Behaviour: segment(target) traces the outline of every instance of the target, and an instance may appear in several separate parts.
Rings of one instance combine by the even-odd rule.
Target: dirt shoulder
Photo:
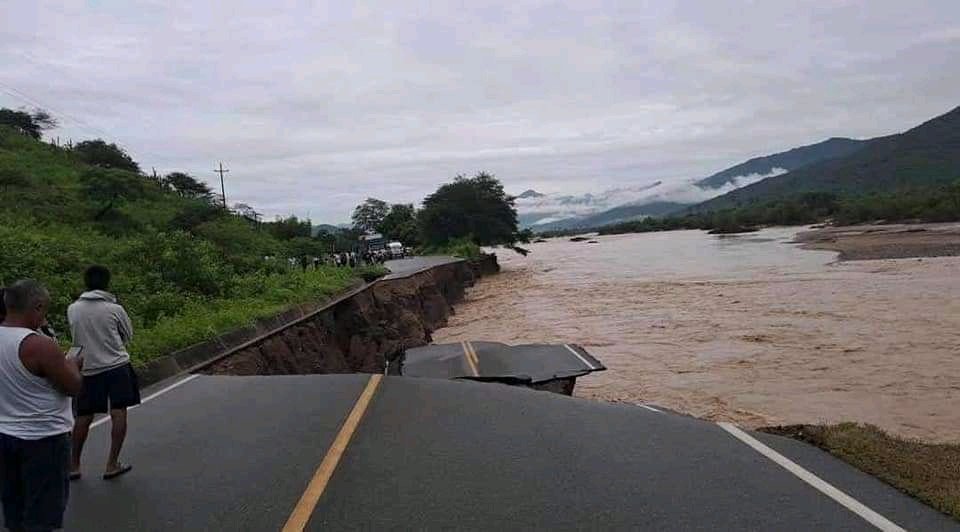
[[[803,248],[835,251],[839,252],[839,260],[866,260],[923,257],[960,256],[960,223],[942,223],[940,224],[903,224],[827,227],[799,233],[796,238]]]
[[[760,428],[766,432],[791,437],[819,447],[864,471],[913,496],[939,510],[960,520],[960,444],[932,444],[892,436],[872,425],[849,423],[832,425],[797,425]]]

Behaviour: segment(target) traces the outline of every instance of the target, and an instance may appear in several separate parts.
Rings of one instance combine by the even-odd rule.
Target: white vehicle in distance
[[[392,258],[397,259],[404,258],[405,252],[403,244],[399,242],[391,242],[387,244],[387,248]]]

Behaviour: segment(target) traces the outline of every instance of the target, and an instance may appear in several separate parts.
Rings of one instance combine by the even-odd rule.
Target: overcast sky
[[[586,192],[617,186],[702,177],[748,158],[836,136],[868,137],[904,130],[960,104],[960,1],[712,1],[443,1],[349,2],[271,1],[230,2],[93,0],[77,1],[0,0],[0,107],[43,106],[60,119],[63,126],[53,134],[76,139],[101,137],[124,146],[146,170],[185,170],[213,184],[215,163],[222,159],[228,168],[227,199],[249,203],[270,215],[294,213],[321,222],[346,221],[353,206],[369,195],[392,201],[415,202],[458,173],[494,172],[514,194],[531,187],[544,192]]]

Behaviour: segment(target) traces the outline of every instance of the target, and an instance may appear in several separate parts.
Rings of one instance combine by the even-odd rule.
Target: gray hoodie
[[[129,355],[125,347],[132,339],[133,331],[131,321],[123,307],[116,303],[116,297],[105,291],[95,290],[83,293],[78,299],[68,307],[67,315],[71,330],[73,345],[83,347],[82,355],[84,360],[82,375],[93,375],[129,363]]]

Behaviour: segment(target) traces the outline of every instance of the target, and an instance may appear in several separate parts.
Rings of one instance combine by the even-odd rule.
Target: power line
[[[71,114],[58,110],[19,90],[7,84],[0,83],[0,91],[35,108],[46,110],[62,121],[65,121],[84,131],[88,134],[92,134],[105,140],[109,139],[113,136],[105,131]],[[164,157],[151,150],[141,149],[137,153],[163,161]],[[223,177],[221,174],[221,189],[224,190]],[[27,57],[27,59],[39,64],[34,58]],[[224,194],[224,206],[226,206],[226,200]],[[229,170],[224,170],[224,172],[229,172]],[[138,119],[143,120],[142,116]]]
[[[36,99],[11,86],[0,83],[0,91],[5,93],[12,97],[23,101],[36,108],[45,110],[56,116],[61,120],[71,122],[77,127],[82,130],[86,130],[88,134],[92,132],[96,137],[104,139],[109,139],[112,135],[102,129],[72,115],[56,109]],[[164,158],[151,150],[141,149],[137,151],[142,155],[146,155],[158,159]]]
[[[36,99],[35,97],[29,96],[13,87],[0,83],[0,90],[13,97],[21,100],[37,108],[43,109],[56,115],[63,119],[73,123],[80,128],[96,134],[101,137],[110,137],[105,131],[69,114],[56,109]]]

